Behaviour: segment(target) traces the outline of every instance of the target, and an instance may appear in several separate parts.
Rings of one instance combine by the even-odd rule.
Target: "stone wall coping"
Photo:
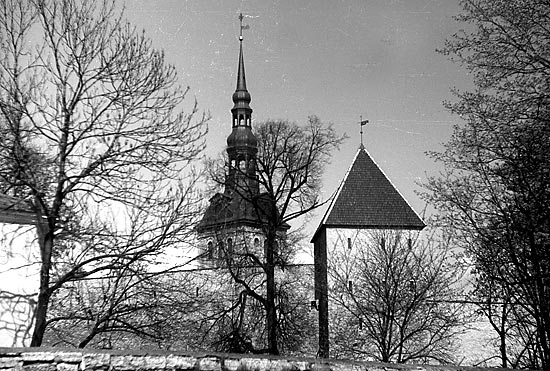
[[[29,371],[130,371],[163,370],[176,371],[185,370],[208,371],[258,371],[271,370],[284,371],[288,370],[305,371],[338,371],[342,370],[361,371],[472,371],[488,370],[487,368],[440,365],[390,364],[349,360],[291,357],[283,357],[264,354],[242,354],[207,352],[192,352],[157,350],[119,350],[87,349],[40,347],[36,348],[0,348],[0,370]],[[490,370],[500,370],[497,368],[490,368]]]

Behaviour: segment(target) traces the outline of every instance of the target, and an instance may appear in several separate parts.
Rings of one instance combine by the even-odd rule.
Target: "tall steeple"
[[[231,95],[234,104],[231,110],[231,132],[227,139],[227,146],[228,162],[225,169],[225,188],[223,193],[217,193],[209,199],[209,204],[201,220],[196,227],[199,239],[204,242],[199,247],[204,262],[208,262],[220,266],[226,265],[227,254],[232,255],[238,251],[249,251],[252,247],[258,254],[262,254],[264,237],[263,227],[267,222],[267,216],[272,215],[271,209],[272,205],[259,190],[258,176],[256,172],[258,147],[258,141],[252,131],[252,110],[250,106],[251,96],[247,89],[244,63],[242,30],[249,27],[242,25],[243,15],[238,16],[241,24],[239,40],[239,54],[236,91]],[[290,226],[285,224],[278,229],[277,233],[284,234]]]
[[[243,51],[242,20],[243,18],[242,13],[239,17],[241,23],[239,41],[240,45],[236,89],[232,96],[234,105],[231,110],[232,114],[232,131],[227,140],[227,151],[229,159],[229,167],[225,185],[225,192],[230,193],[236,190],[240,193],[245,192],[250,192],[252,196],[258,194],[259,190],[256,173],[256,168],[257,140],[251,129],[252,115],[253,110],[249,106],[251,98],[246,86],[246,82]]]

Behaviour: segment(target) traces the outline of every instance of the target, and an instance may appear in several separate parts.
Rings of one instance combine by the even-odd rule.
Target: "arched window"
[[[218,258],[223,258],[224,254],[224,243],[223,241],[219,241],[218,244],[218,249],[217,254],[218,252]]]
[[[214,255],[214,249],[212,241],[208,241],[207,246],[206,256],[209,258],[212,258]]]
[[[228,238],[227,241],[227,255],[230,256],[233,254],[233,242],[232,238]]]
[[[244,115],[241,114],[239,117],[239,125],[243,125],[244,123]]]

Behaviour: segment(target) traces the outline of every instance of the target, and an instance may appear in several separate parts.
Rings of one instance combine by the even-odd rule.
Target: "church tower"
[[[249,105],[251,98],[246,86],[246,82],[242,41],[243,43],[242,32],[239,38],[240,46],[236,89],[232,96],[234,105],[231,110],[232,114],[232,131],[227,140],[227,151],[229,162],[229,167],[225,183],[225,193],[240,192],[244,192],[253,197],[257,195],[259,191],[256,173],[257,140],[252,131],[251,123],[252,121],[252,110]]]
[[[262,226],[265,221],[259,216],[270,214],[259,212],[256,208],[262,205],[258,179],[256,172],[256,158],[258,151],[258,141],[252,130],[252,110],[250,106],[251,96],[247,89],[243,51],[242,20],[241,14],[241,32],[239,38],[239,54],[236,89],[232,96],[233,106],[231,110],[231,132],[227,138],[227,162],[225,170],[224,189],[223,193],[217,193],[209,200],[209,205],[197,227],[200,260],[205,265],[223,266],[234,253],[252,251],[256,254],[262,256],[264,240]]]
[[[351,262],[350,267],[355,266],[356,258],[374,244],[398,243],[411,249],[415,237],[425,227],[424,223],[375,162],[364,147],[361,138],[361,144],[349,169],[342,181],[311,241],[314,245],[315,305],[319,312],[319,357],[329,358],[329,324],[339,312],[337,310],[329,319],[329,291],[335,292],[335,266],[347,266],[342,262]],[[351,292],[354,282],[349,280],[347,287]]]

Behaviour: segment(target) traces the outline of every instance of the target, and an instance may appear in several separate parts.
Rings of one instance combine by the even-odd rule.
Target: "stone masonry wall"
[[[176,371],[190,370],[199,371],[264,371],[268,370],[285,371],[295,370],[304,371],[339,371],[343,370],[360,371],[418,371],[422,370],[431,371],[451,371],[484,370],[479,368],[443,366],[428,366],[385,364],[365,362],[345,361],[318,359],[285,358],[260,355],[244,355],[215,353],[129,352],[51,348],[0,348],[0,371]]]

